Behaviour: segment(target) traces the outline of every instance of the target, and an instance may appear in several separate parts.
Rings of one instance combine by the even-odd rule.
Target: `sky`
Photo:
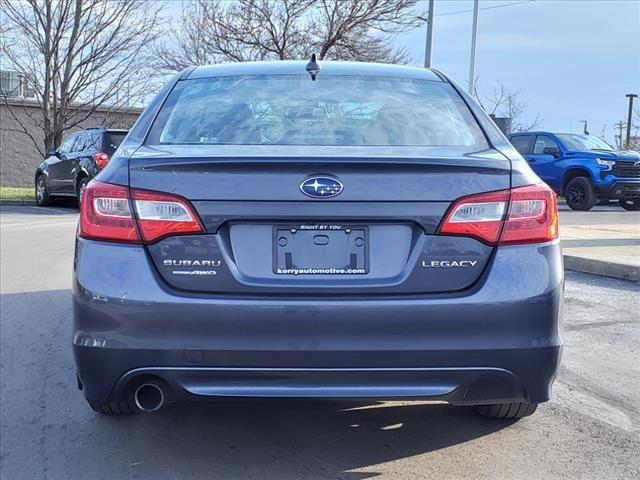
[[[522,123],[527,123],[538,115],[541,120],[538,130],[582,132],[581,120],[587,120],[590,133],[602,136],[610,143],[614,144],[614,124],[622,120],[626,123],[628,108],[627,92],[640,94],[640,0],[480,0],[479,25],[475,74],[479,78],[478,89],[481,97],[489,95],[500,81],[511,91],[520,91],[520,99],[528,104]],[[450,75],[466,88],[468,83],[473,0],[435,0],[433,66]],[[416,66],[423,66],[426,28],[422,26],[411,31],[396,35],[392,41],[407,48]],[[169,2],[168,13],[175,19],[187,1]],[[428,1],[419,0],[416,13],[426,17]]]
[[[480,0],[476,69],[480,94],[489,94],[499,81],[511,90],[520,90],[522,99],[528,103],[525,118],[540,115],[542,122],[539,128],[555,131],[582,131],[581,120],[588,120],[590,133],[600,135],[605,125],[605,139],[613,143],[614,124],[627,118],[628,104],[627,93],[640,93],[640,1],[636,0],[536,0],[515,4],[518,0]],[[450,13],[473,10],[473,0],[435,0],[433,66],[452,76],[464,87],[468,85],[472,13]],[[423,65],[426,32],[423,27],[397,36],[395,41],[409,50],[416,65]],[[417,7],[427,15],[427,0]],[[486,8],[509,4],[499,8]]]

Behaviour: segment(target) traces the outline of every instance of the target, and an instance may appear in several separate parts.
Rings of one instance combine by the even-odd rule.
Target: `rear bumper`
[[[169,290],[157,276],[144,250],[138,246],[119,245],[78,239],[74,280],[74,350],[78,372],[88,399],[103,403],[123,398],[129,381],[144,375],[158,376],[171,387],[170,399],[177,401],[218,396],[332,397],[369,398],[429,398],[464,404],[525,400],[532,403],[548,401],[561,350],[560,324],[562,307],[563,273],[559,243],[498,248],[483,278],[469,291],[446,295],[372,297],[260,298],[246,296],[224,297],[188,295]]]
[[[550,398],[550,387],[555,375],[560,353],[560,346],[547,348],[506,352],[486,351],[445,352],[441,359],[429,362],[423,357],[422,362],[446,365],[482,363],[505,365],[509,368],[487,367],[318,368],[198,367],[191,366],[144,367],[128,370],[119,378],[108,395],[96,395],[95,384],[85,384],[88,398],[103,403],[124,398],[129,394],[128,385],[138,378],[158,377],[167,387],[168,400],[174,402],[186,402],[190,400],[217,397],[264,397],[414,399],[423,398],[446,401],[455,405],[476,405],[503,402],[527,401],[533,403],[544,402]],[[105,375],[105,368],[94,371],[82,369],[84,365],[111,361],[114,355],[122,356],[122,352],[81,349],[75,351],[82,378],[95,378],[91,375]],[[174,356],[173,365],[185,365],[184,357],[177,352],[165,352],[154,354],[124,354],[129,367],[145,356],[156,365],[163,358]],[[116,375],[106,375],[113,380]]]

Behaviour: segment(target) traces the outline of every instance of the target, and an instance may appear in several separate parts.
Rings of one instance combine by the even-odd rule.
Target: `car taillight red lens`
[[[204,230],[199,220],[185,199],[173,195],[149,191],[132,189],[132,196],[142,237],[145,242],[152,242],[171,235],[203,232]]]
[[[108,163],[110,159],[108,155],[107,154],[102,152],[98,152],[93,155],[94,160],[100,170],[104,169]]]
[[[85,238],[133,243],[150,243],[171,235],[205,232],[202,225],[187,201],[180,197],[164,193],[132,189],[121,186],[92,181],[85,188],[81,205],[80,235]]]
[[[550,241],[558,237],[558,225],[557,202],[555,194],[546,184],[539,184],[495,192],[464,197],[454,203],[439,230],[440,234],[458,235],[474,237],[490,245],[532,243]]]
[[[509,191],[505,190],[486,194],[474,195],[462,198],[454,203],[438,233],[473,237],[490,244],[495,244],[499,238],[509,198]]]
[[[85,238],[132,243],[138,243],[140,239],[134,218],[132,214],[128,187],[114,185],[91,181],[84,190],[82,194],[80,222],[80,235]]]
[[[544,183],[512,189],[508,216],[500,240],[500,244],[511,244],[545,242],[556,239],[558,235],[558,221],[557,198],[554,192]]]

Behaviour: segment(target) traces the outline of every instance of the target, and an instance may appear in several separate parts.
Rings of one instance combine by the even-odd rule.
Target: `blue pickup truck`
[[[587,134],[541,132],[514,133],[509,135],[509,140],[528,162],[537,175],[558,194],[565,197],[569,207],[575,210],[590,210],[597,202],[616,199],[625,210],[636,211],[640,210],[640,153],[632,151],[617,151],[601,139]]]

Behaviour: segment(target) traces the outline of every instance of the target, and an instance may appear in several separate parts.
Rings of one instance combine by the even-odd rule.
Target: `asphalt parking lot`
[[[163,410],[157,414],[122,417],[101,417],[90,410],[76,387],[70,343],[71,319],[70,282],[77,211],[63,208],[1,207],[0,348],[0,476],[4,479],[326,479],[517,478],[631,479],[640,477],[640,284],[575,273],[567,273],[565,315],[565,350],[552,401],[541,406],[535,415],[517,422],[488,420],[475,415],[471,409],[411,402],[265,401],[224,401]],[[621,213],[619,208],[603,207],[594,214],[608,216]],[[574,212],[562,212],[562,224],[575,220]]]

